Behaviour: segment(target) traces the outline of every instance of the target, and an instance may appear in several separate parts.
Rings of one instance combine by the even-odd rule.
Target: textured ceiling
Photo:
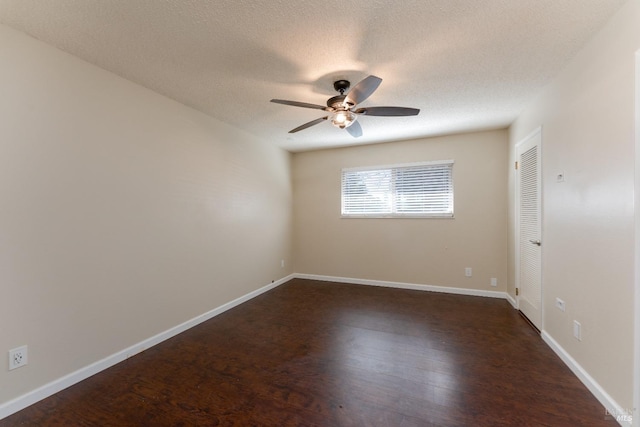
[[[395,140],[507,126],[625,0],[360,0],[340,1],[294,0],[0,0],[0,22],[22,31],[96,65],[292,151]],[[292,128],[324,115],[322,111],[269,103],[272,97],[322,104],[335,93],[331,82],[343,77],[355,83],[371,73],[384,79],[379,89],[360,106],[391,105],[420,108],[422,113],[414,117],[359,117],[364,134],[356,139],[326,122],[294,134],[286,133]]]

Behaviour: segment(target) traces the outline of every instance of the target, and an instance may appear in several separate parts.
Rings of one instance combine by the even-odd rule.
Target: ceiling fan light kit
[[[331,121],[333,125],[341,129],[343,129],[350,126],[356,121],[357,117],[354,113],[348,110],[341,110],[333,114]]]
[[[288,100],[272,99],[271,102],[293,106],[323,110],[332,113],[330,121],[332,125],[341,129],[346,129],[354,137],[362,136],[362,129],[356,121],[359,114],[374,116],[413,116],[419,113],[419,109],[403,107],[376,107],[362,108],[352,111],[355,106],[368,98],[378,87],[383,79],[370,75],[358,83],[350,90],[350,81],[342,79],[334,82],[334,89],[341,94],[328,99],[325,107],[320,105]],[[329,119],[328,115],[292,129],[289,133],[294,133],[310,127]]]

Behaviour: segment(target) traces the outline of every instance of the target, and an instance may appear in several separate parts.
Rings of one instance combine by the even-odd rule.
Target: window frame
[[[455,160],[437,160],[429,161],[397,164],[342,168],[340,189],[341,197],[341,218],[411,218],[434,219],[453,219],[455,216],[454,168]],[[393,212],[377,213],[345,213],[345,176],[350,172],[380,171],[391,170],[392,177],[396,175],[398,170],[420,167],[439,167],[437,166],[448,166],[449,172],[450,202],[451,212],[421,213],[398,213],[396,210],[395,201],[391,202]],[[389,194],[393,201],[396,197],[396,182],[394,178],[391,178],[391,192]]]

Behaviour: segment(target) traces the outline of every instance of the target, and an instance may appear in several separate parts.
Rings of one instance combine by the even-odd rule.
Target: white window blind
[[[453,161],[437,161],[439,162],[418,163],[405,165],[383,166],[372,168],[348,168],[342,170],[342,216],[349,217],[453,217],[453,181],[452,177]]]

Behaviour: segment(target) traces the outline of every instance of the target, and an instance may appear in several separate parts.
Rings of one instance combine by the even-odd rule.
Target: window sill
[[[455,219],[455,215],[341,215],[340,218],[343,219]]]

